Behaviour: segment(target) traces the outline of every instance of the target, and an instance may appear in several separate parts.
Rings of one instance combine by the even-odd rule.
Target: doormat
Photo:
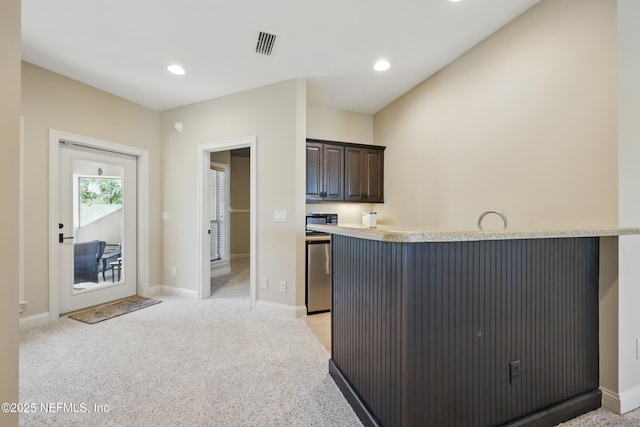
[[[85,309],[71,313],[68,317],[75,320],[90,324],[94,324],[100,322],[154,305],[162,301],[134,295],[133,296]]]

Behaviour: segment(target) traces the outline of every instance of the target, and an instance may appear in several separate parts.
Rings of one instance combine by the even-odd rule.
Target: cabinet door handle
[[[68,237],[64,237],[63,233],[59,233],[58,239],[59,243],[64,243],[64,240],[70,239],[74,239],[74,237],[72,236]]]

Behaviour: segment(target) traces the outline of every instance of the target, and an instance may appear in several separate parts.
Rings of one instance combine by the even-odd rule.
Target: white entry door
[[[60,305],[60,312],[65,313],[137,294],[137,231],[136,226],[137,184],[136,157],[104,151],[60,142],[60,204],[58,238]]]

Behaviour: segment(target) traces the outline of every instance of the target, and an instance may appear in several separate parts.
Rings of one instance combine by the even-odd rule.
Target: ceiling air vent
[[[277,34],[264,31],[265,30],[259,30],[256,46],[256,53],[265,55],[270,56],[272,55],[276,44]]]

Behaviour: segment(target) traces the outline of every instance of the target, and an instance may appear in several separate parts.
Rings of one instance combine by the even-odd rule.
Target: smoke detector
[[[278,35],[275,33],[263,30],[258,30],[259,32],[257,37],[256,48],[256,53],[268,56],[273,56],[276,45]]]

